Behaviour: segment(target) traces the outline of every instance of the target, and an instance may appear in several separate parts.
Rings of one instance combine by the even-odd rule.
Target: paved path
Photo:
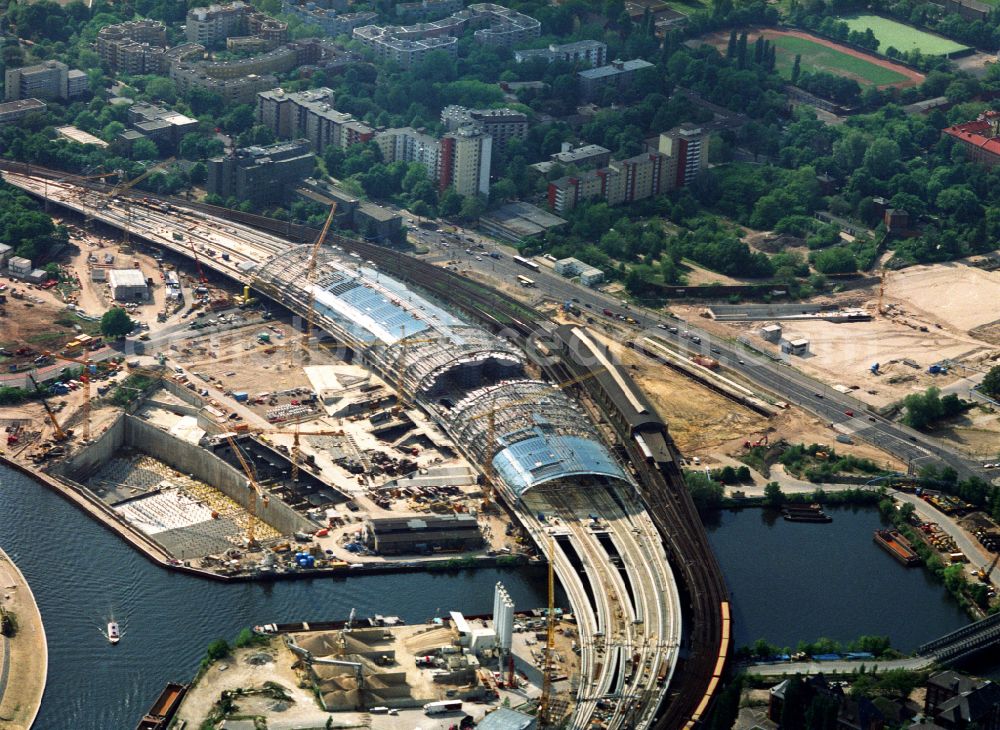
[[[986,551],[978,541],[959,526],[955,520],[949,516],[942,513],[925,501],[914,494],[902,492],[895,492],[891,495],[900,502],[912,504],[915,508],[917,513],[924,521],[936,523],[953,539],[958,547],[970,561],[969,569],[979,568],[991,562],[994,556]],[[990,576],[995,585],[1000,583],[1000,567],[996,567],[991,572]]]

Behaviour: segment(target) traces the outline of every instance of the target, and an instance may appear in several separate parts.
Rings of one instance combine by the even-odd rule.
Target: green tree
[[[124,309],[116,307],[107,311],[102,317],[100,326],[102,334],[106,336],[116,338],[126,335],[133,330],[134,324]]]
[[[459,214],[459,217],[466,221],[476,221],[486,212],[486,204],[477,196],[468,196],[463,200]]]
[[[796,54],[793,65],[791,73],[791,82],[793,85],[798,83],[801,73],[801,54]]]
[[[170,104],[176,103],[177,97],[177,92],[175,84],[171,79],[163,77],[151,78],[146,86],[146,93],[151,99],[161,101]]]
[[[1000,365],[992,367],[983,378],[981,385],[981,390],[991,397],[996,398],[1000,397]]]
[[[764,503],[768,506],[774,508],[780,507],[785,502],[786,498],[777,482],[770,482],[765,486],[764,493]]]
[[[131,157],[135,160],[154,160],[160,157],[159,151],[155,143],[145,137],[134,141],[131,147]]]

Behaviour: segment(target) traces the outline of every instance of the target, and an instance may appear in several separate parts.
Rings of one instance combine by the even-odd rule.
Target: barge
[[[832,518],[823,511],[821,505],[817,504],[803,505],[787,504],[782,507],[784,519],[788,521],[799,522],[826,523],[832,522]]]
[[[920,559],[907,539],[896,530],[881,529],[874,532],[874,541],[893,556],[897,560],[906,566],[913,566],[920,563]]]

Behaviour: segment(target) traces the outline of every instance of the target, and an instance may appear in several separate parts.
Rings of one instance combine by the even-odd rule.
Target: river
[[[456,609],[473,615],[492,612],[493,584],[502,579],[520,610],[545,605],[545,574],[522,570],[481,570],[442,574],[419,573],[278,582],[224,584],[181,575],[158,568],[66,501],[21,474],[0,467],[0,543],[26,576],[39,604],[48,640],[49,675],[36,730],[112,730],[133,728],[167,681],[189,681],[208,643],[217,637],[232,639],[243,628],[257,623],[345,619],[354,607],[362,618],[377,613],[400,616],[411,624]],[[123,639],[116,647],[108,644],[102,633],[111,613],[122,625]]]
[[[834,522],[821,524],[787,522],[772,510],[750,509],[716,513],[707,517],[709,537],[733,595],[735,645],[742,646],[763,638],[776,645],[794,647],[800,640],[811,641],[824,636],[845,643],[861,635],[889,635],[893,648],[910,653],[921,644],[970,622],[968,616],[926,570],[903,567],[872,541],[873,531],[882,525],[877,508],[844,508],[827,510]]]

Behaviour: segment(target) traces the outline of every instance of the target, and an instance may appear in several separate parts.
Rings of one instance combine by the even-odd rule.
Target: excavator
[[[990,575],[1000,559],[1000,553],[998,553],[988,565],[985,564],[975,573],[977,578],[982,582],[990,585],[992,582]]]

